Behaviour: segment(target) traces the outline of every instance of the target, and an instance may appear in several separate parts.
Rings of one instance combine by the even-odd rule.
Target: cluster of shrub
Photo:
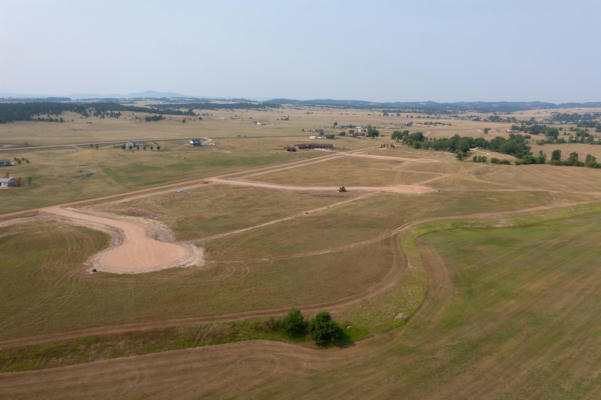
[[[458,160],[462,160],[466,158],[470,150],[477,147],[500,153],[511,155],[517,158],[514,165],[535,164],[547,164],[546,155],[540,150],[537,156],[533,155],[527,143],[529,136],[512,134],[509,138],[497,137],[489,141],[483,138],[462,137],[457,135],[450,138],[428,139],[420,132],[409,133],[409,130],[403,131],[394,131],[391,139],[399,141],[414,148],[419,148],[451,152],[456,154]],[[583,162],[578,160],[578,153],[571,152],[567,160],[561,160],[561,150],[554,150],[551,159],[548,164],[554,165],[588,167],[593,168],[601,168],[595,157],[589,154]],[[487,163],[487,157],[474,154],[471,161]],[[491,158],[490,162],[494,164],[510,164],[510,160],[503,160],[496,158]]]
[[[126,144],[118,145],[114,147],[116,148],[120,148],[123,150],[128,150],[133,151],[134,149],[139,151],[141,149],[145,151],[149,148],[151,151],[155,149],[155,146],[157,151],[161,151],[161,147],[156,141],[154,145],[144,145],[140,146],[138,145],[131,147],[127,147]],[[96,149],[98,149],[98,145],[96,145]],[[93,146],[92,144],[91,147]]]
[[[159,115],[146,116],[145,119],[146,122],[150,122],[163,120],[165,119],[163,115],[159,114]]]
[[[318,346],[327,346],[333,344],[339,344],[345,340],[346,336],[343,330],[336,322],[332,320],[331,315],[327,312],[320,312],[310,321],[306,321],[304,317],[300,311],[296,309],[292,309],[282,320],[278,326],[292,338],[301,338],[309,334]]]
[[[595,156],[588,154],[587,155],[584,162],[579,160],[579,154],[576,152],[571,152],[566,160],[561,160],[561,150],[553,150],[551,159],[547,162],[545,153],[540,150],[537,156],[529,155],[514,162],[515,165],[534,164],[546,164],[562,166],[571,166],[595,168],[601,168],[601,163],[598,163]],[[512,163],[508,160],[495,158],[491,158],[490,162],[493,164],[504,164],[508,165]],[[475,162],[480,162],[487,163],[487,157],[483,156],[473,156],[472,161]]]
[[[530,125],[523,125],[519,126],[514,124],[511,129],[514,130],[518,130],[525,133],[533,135],[537,135],[544,134],[547,138],[557,139],[559,135],[559,129],[555,127],[549,127],[545,125],[537,124]]]
[[[18,164],[22,164],[20,163],[24,162],[28,164],[30,163],[30,160],[24,157],[14,157],[14,161]]]
[[[601,164],[597,162],[596,157],[590,154],[587,154],[584,162],[579,161],[579,153],[575,152],[570,153],[567,160],[561,160],[561,150],[554,150],[552,153],[551,159],[548,163],[552,165],[567,166],[572,166],[594,168],[601,168]]]

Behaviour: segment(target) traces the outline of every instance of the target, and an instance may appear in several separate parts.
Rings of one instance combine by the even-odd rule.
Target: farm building
[[[129,141],[125,143],[125,147],[126,149],[141,148],[145,146],[146,146],[146,142],[140,141]]]
[[[361,127],[359,126],[355,128],[355,132],[356,136],[365,136],[367,133],[367,128],[365,127]]]
[[[14,177],[10,177],[6,178],[0,178],[0,188],[5,188],[13,186],[16,186],[16,181]]]
[[[0,166],[14,166],[15,164],[11,160],[7,159],[0,159]]]

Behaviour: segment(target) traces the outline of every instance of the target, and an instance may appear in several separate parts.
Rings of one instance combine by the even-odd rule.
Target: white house
[[[14,177],[10,177],[6,178],[0,178],[0,188],[7,188],[12,186],[16,186],[16,181]]]

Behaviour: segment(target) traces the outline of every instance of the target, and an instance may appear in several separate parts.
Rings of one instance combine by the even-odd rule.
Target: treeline
[[[582,114],[578,113],[553,113],[551,119],[551,120],[556,121],[562,123],[573,123],[590,122],[597,119],[601,116],[601,112],[596,112],[592,113],[586,113]]]
[[[160,121],[165,119],[163,115],[159,114],[160,115],[147,116],[145,117],[145,121],[148,122]]]
[[[511,129],[514,130],[518,130],[525,133],[533,135],[538,135],[543,134],[550,138],[557,139],[560,132],[558,128],[553,127],[549,127],[545,125],[539,124],[534,124],[532,125],[520,125],[522,126],[513,125]]]
[[[188,102],[184,103],[152,104],[151,106],[159,110],[176,108],[177,109],[185,108],[191,111],[194,109],[211,110],[224,109],[228,110],[239,109],[256,109],[279,108],[280,104],[265,102],[267,103],[242,102],[226,103],[204,102]]]
[[[114,103],[105,103],[101,102],[91,103],[72,103],[50,102],[29,102],[25,103],[0,103],[0,123],[5,123],[17,121],[32,121],[30,120],[54,121],[53,116],[57,117],[65,112],[74,112],[88,118],[90,115],[116,117],[121,115],[120,113],[124,111],[157,114],[180,115],[195,115],[193,111],[187,111],[172,109],[163,109],[144,107],[126,105]],[[39,116],[45,116],[41,118],[35,118]]]
[[[576,151],[569,154],[567,160],[562,160],[561,157],[562,151],[557,149],[552,152],[551,160],[548,163],[553,165],[568,166],[586,167],[593,168],[601,168],[601,164],[597,162],[596,157],[590,154],[587,154],[584,162],[579,160],[579,155]]]
[[[456,153],[459,159],[463,159],[471,149],[476,147],[485,149],[514,156],[521,159],[525,158],[531,155],[530,148],[527,143],[528,136],[512,134],[509,138],[497,137],[489,141],[483,138],[464,137],[456,135],[450,138],[442,138],[434,139],[426,138],[422,132],[409,133],[409,131],[394,131],[391,139],[400,141],[405,144],[417,149],[430,149],[438,151],[446,151]]]

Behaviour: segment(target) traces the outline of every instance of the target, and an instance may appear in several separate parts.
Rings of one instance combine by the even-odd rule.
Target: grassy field
[[[83,119],[79,114],[67,113],[63,116],[65,123],[30,122],[19,122],[0,125],[0,146],[5,145],[22,146],[26,144],[31,146],[82,143],[101,141],[121,141],[139,139],[188,139],[192,137],[208,137],[219,138],[243,136],[252,137],[294,136],[307,138],[308,134],[301,130],[324,129],[329,133],[338,134],[342,129],[333,129],[334,122],[344,125],[377,126],[383,134],[388,136],[396,129],[405,129],[404,124],[413,122],[412,130],[420,130],[430,137],[446,137],[458,132],[465,136],[482,136],[485,128],[491,129],[488,135],[507,136],[506,130],[512,125],[505,123],[494,123],[455,119],[411,113],[403,113],[399,116],[393,115],[385,116],[378,110],[351,110],[310,107],[294,107],[284,106],[278,109],[256,110],[212,110],[200,120],[191,117],[166,115],[165,120],[156,122],[144,122],[143,118],[146,114],[138,113],[139,120],[134,113],[124,112],[120,119],[88,117]],[[442,122],[443,126],[426,125],[425,122]],[[255,121],[263,121],[266,125],[254,125]],[[200,113],[207,112],[202,110],[196,110]],[[181,123],[185,117],[187,123]]]
[[[162,151],[124,151],[109,145],[3,152],[0,158],[26,157],[31,161],[1,170],[15,176],[32,177],[32,185],[0,191],[2,213],[233,173],[235,179],[303,186],[378,186],[421,183],[438,191],[419,195],[374,192],[296,191],[202,183],[84,205],[82,209],[162,222],[176,241],[194,241],[203,248],[206,265],[133,275],[89,273],[86,261],[110,244],[108,234],[45,216],[14,224],[0,224],[0,398],[138,398],[143,396],[190,398],[400,398],[575,399],[599,397],[599,325],[596,321],[601,275],[597,268],[601,185],[600,170],[542,165],[498,165],[457,161],[452,153],[416,150],[403,146],[381,148],[392,131],[408,121],[431,138],[457,134],[473,136],[505,136],[510,125],[418,114],[382,115],[381,111],[288,107],[265,111],[213,111],[198,121],[171,116],[157,123],[144,123],[127,113],[120,119],[83,119],[71,114],[64,124],[30,122],[0,125],[0,144],[47,144],[159,138]],[[308,339],[290,339],[272,324],[292,307],[302,308],[308,317],[321,310],[330,311],[351,340],[342,347],[319,349]],[[403,160],[365,158],[313,151],[284,152],[285,145],[308,141],[308,128],[336,134],[333,123],[378,126],[384,137],[377,139],[338,137],[332,142],[338,150],[360,150],[364,154],[407,158]],[[594,154],[597,145],[544,145],[544,150]],[[211,136],[216,147],[191,148],[182,139]],[[519,114],[521,118],[549,118],[549,109]],[[335,155],[325,162],[286,164]],[[39,344],[33,337],[46,334]],[[424,123],[443,122],[441,127]]]
[[[87,258],[106,245],[106,235],[82,228],[49,222],[14,226],[1,230],[0,249],[3,255],[0,261],[0,291],[1,339],[99,326],[177,318],[209,316],[245,311],[297,306],[334,300],[355,294],[372,286],[390,269],[390,247],[379,243],[345,252],[279,260],[251,260],[247,262],[218,260],[204,268],[175,269],[138,275],[90,274],[82,264]]]
[[[0,213],[45,206],[59,203],[120,193],[157,185],[212,176],[232,172],[299,160],[324,155],[320,152],[308,152],[287,153],[281,149],[291,141],[282,139],[231,139],[217,142],[216,147],[196,148],[186,146],[183,142],[163,143],[160,151],[126,151],[109,146],[104,146],[97,150],[88,148],[32,151],[15,154],[17,158],[26,157],[30,162],[24,162],[13,167],[4,167],[1,171],[16,177],[22,177],[24,181],[23,187],[0,191],[1,206]],[[351,140],[339,140],[341,148],[356,145]],[[32,185],[27,185],[25,181],[28,176],[32,176]]]
[[[276,191],[266,189],[223,185],[207,185],[200,188],[188,190],[181,193],[174,192],[116,204],[99,205],[98,209],[127,215],[151,218],[163,222],[174,231],[177,240],[192,240],[256,225],[276,219],[293,215],[300,212],[326,206],[354,198],[356,194],[300,192]]]
[[[186,393],[204,397],[217,395],[229,397],[241,394],[264,398],[319,398],[339,395],[341,387],[357,396],[372,398],[403,396],[407,398],[542,398],[580,399],[597,397],[601,389],[597,378],[599,326],[596,310],[600,307],[596,294],[601,278],[595,262],[601,255],[595,239],[599,236],[598,210],[578,215],[553,218],[517,218],[515,227],[493,228],[432,223],[420,235],[417,244],[429,277],[437,277],[428,299],[405,327],[401,336],[393,330],[353,348],[326,352],[275,343],[255,342],[239,346],[220,347],[217,352],[208,348],[159,354],[139,359],[137,365],[145,369],[146,377],[135,384],[136,389],[160,394],[173,379],[187,382]],[[86,381],[87,393],[125,394],[122,387],[106,388],[106,383],[117,379],[117,373],[129,375],[127,367],[134,359],[122,359],[109,363],[95,363],[79,366],[77,370],[51,369],[40,381],[32,382],[26,393],[33,394],[42,389],[50,399],[59,396],[74,385],[62,383],[60,376],[84,377],[93,372],[97,379]],[[201,367],[225,363],[243,350],[245,362],[228,366],[228,379],[214,380],[221,370]],[[28,375],[14,375],[0,379],[9,389],[12,382],[28,381]],[[184,370],[167,371],[160,367],[159,359],[173,366],[183,362],[188,367]],[[173,334],[164,333],[153,341],[167,346]],[[278,369],[270,369],[265,363],[270,359],[278,359]],[[121,337],[122,349],[136,346]],[[98,348],[103,348],[99,339],[89,339]],[[249,370],[262,373],[251,380]],[[172,394],[178,395],[181,391],[170,384]],[[201,382],[206,380],[216,382],[209,388]],[[341,368],[346,372],[342,375],[336,374]],[[310,369],[300,366],[310,362]],[[180,333],[192,341],[190,334]]]

